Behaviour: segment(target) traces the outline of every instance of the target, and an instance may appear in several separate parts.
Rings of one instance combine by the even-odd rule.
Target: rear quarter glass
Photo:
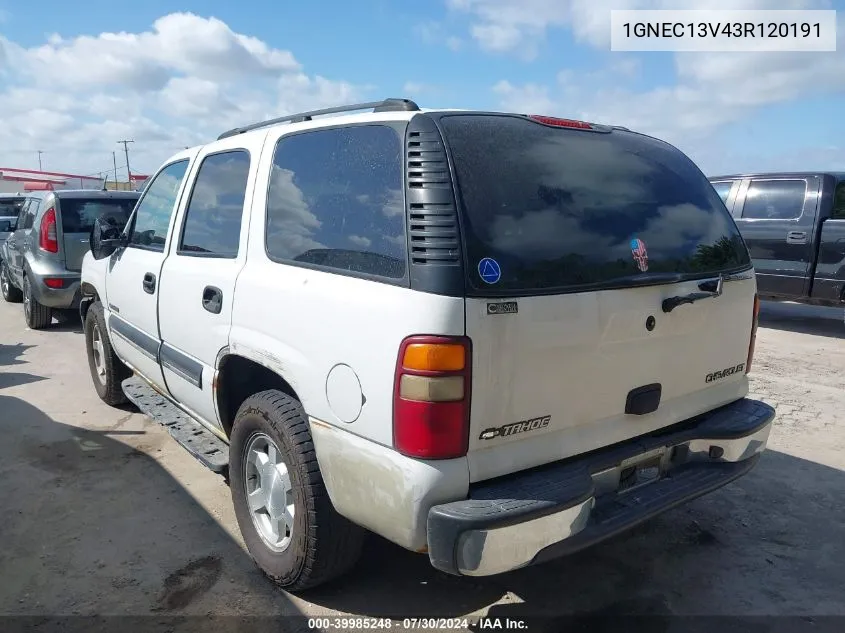
[[[114,218],[120,226],[125,226],[132,211],[137,201],[135,198],[101,198],[95,199],[73,198],[60,198],[60,205],[62,224],[62,228],[65,233],[90,233],[93,227],[94,221],[104,213]]]
[[[452,160],[462,212],[463,239],[470,288],[482,294],[511,294],[572,292],[665,280],[667,274],[689,279],[750,268],[748,251],[732,218],[707,178],[687,156],[668,144],[643,135],[618,130],[608,133],[547,126],[518,115],[444,115],[439,121]]]

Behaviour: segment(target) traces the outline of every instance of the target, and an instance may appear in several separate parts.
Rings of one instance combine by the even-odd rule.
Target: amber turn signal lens
[[[465,366],[465,347],[454,344],[421,343],[408,345],[405,351],[402,363],[403,367],[410,370],[427,371],[462,371]]]

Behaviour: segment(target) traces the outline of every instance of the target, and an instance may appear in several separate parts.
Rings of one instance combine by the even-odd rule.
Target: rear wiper
[[[699,283],[699,288],[703,292],[692,293],[685,295],[670,297],[663,300],[662,305],[663,312],[668,313],[677,307],[684,304],[691,304],[699,300],[718,297],[722,294],[723,279],[721,276],[716,279],[708,280]]]

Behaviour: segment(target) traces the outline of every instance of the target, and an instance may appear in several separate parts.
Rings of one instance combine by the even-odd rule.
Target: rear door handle
[[[154,274],[147,272],[149,273],[145,273],[143,280],[143,288],[146,293],[151,294],[155,293],[156,282],[156,278]]]
[[[202,298],[202,305],[204,309],[214,314],[219,314],[222,309],[223,296],[222,292],[219,288],[212,286],[206,286],[203,291]]]
[[[786,242],[790,244],[807,244],[807,233],[802,231],[791,231],[787,233]]]

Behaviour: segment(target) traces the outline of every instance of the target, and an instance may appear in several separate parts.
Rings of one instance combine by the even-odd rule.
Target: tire
[[[102,306],[99,301],[95,301],[87,311],[84,328],[86,346],[89,368],[96,392],[105,403],[113,406],[123,404],[128,400],[123,392],[121,382],[133,374],[115,354],[108,338]],[[97,355],[102,361],[98,364]]]
[[[248,397],[240,407],[235,419],[230,440],[230,460],[229,475],[235,514],[247,548],[258,568],[278,586],[290,592],[303,591],[339,578],[354,566],[360,555],[366,531],[338,514],[329,499],[318,465],[306,416],[300,402],[278,391],[270,389]],[[287,545],[274,548],[259,531],[248,501],[248,486],[254,487],[259,480],[246,471],[252,471],[250,455],[265,438],[275,445],[280,459],[286,467],[291,489],[288,498],[293,500],[293,525]],[[271,505],[280,506],[272,503],[261,512],[269,512]]]
[[[23,296],[21,290],[17,288],[12,284],[7,265],[5,261],[0,261],[0,290],[5,301],[9,303],[21,303]]]
[[[28,276],[24,276],[23,288],[24,314],[26,322],[29,328],[34,330],[43,329],[49,326],[52,322],[52,309],[39,303],[32,295],[31,284]]]

